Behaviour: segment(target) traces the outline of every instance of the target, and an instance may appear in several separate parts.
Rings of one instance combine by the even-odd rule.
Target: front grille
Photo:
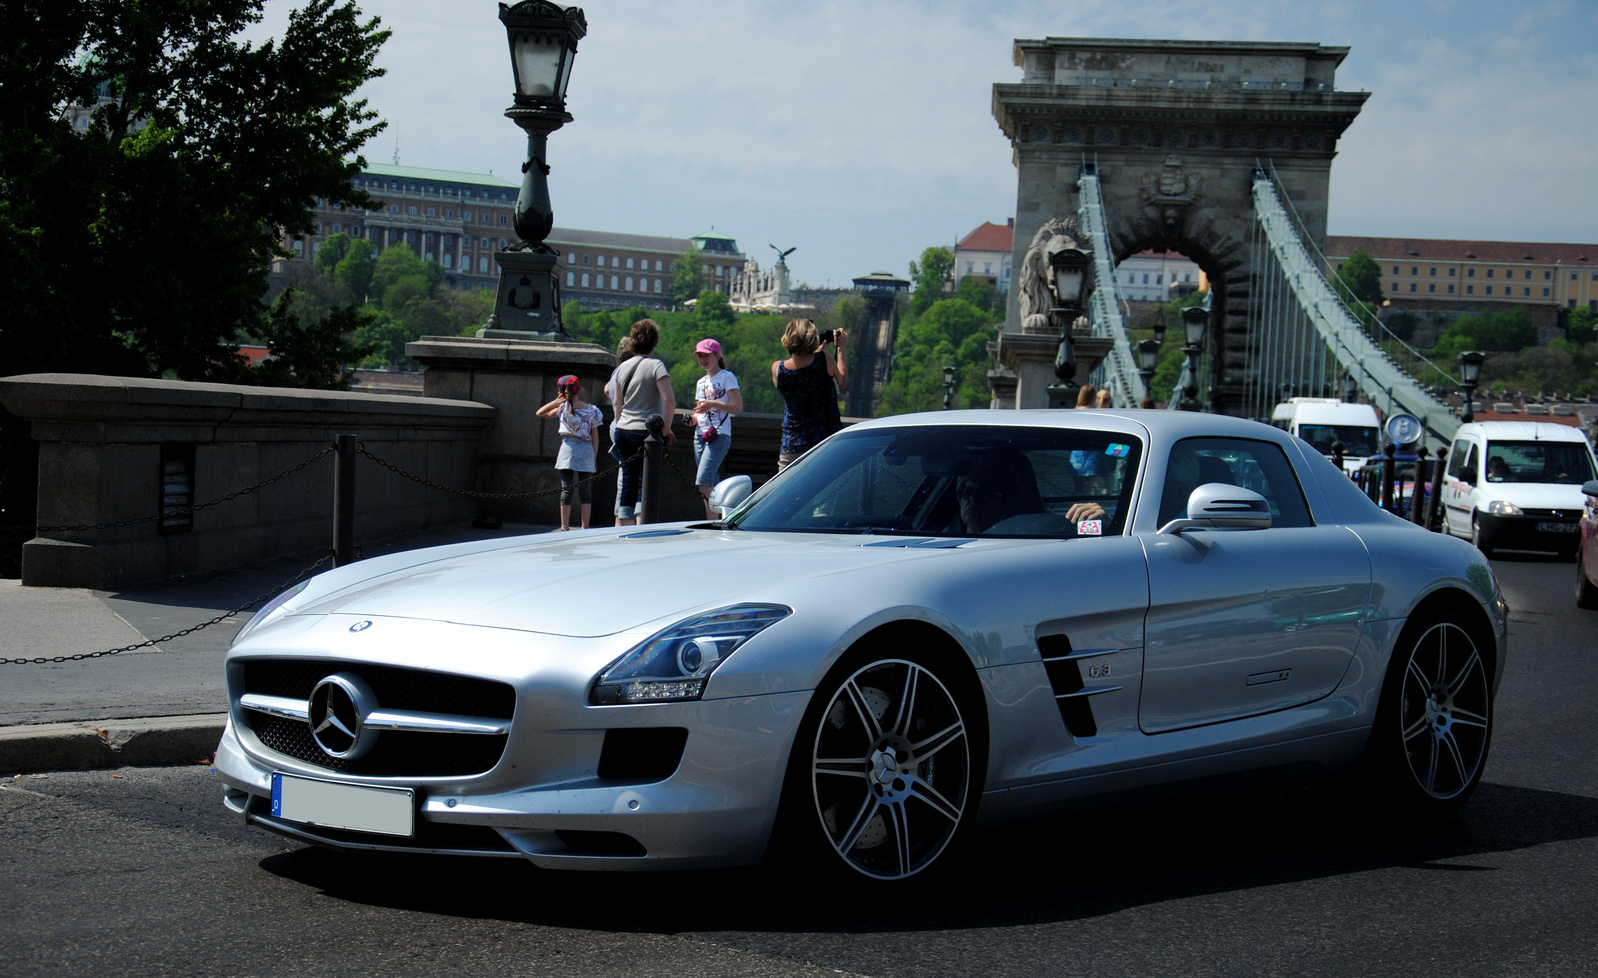
[[[244,665],[243,692],[307,700],[316,684],[328,675],[341,672],[357,675],[371,687],[380,705],[388,709],[451,714],[501,720],[512,718],[516,693],[507,683],[396,667],[297,660],[248,660]],[[329,757],[314,740],[307,722],[245,710],[244,720],[267,749],[333,771],[373,777],[463,777],[485,773],[497,763],[508,741],[507,735],[473,735],[404,731],[382,731],[367,754],[352,760]]]

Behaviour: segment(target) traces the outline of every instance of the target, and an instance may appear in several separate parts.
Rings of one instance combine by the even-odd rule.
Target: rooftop
[[[1598,244],[1541,243],[1342,236],[1327,237],[1326,256],[1332,259],[1345,258],[1361,250],[1379,260],[1508,263],[1581,264],[1598,262]]]
[[[400,179],[459,183],[500,188],[519,188],[519,183],[495,175],[377,163],[368,163],[363,172],[370,175]]]
[[[957,250],[968,251],[1012,252],[1014,244],[1014,231],[1013,222],[1008,225],[1000,225],[989,222],[985,222],[960,240],[956,246]]]

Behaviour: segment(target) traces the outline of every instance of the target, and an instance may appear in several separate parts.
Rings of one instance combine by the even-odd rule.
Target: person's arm
[[[847,331],[839,329],[835,331],[834,344],[837,356],[827,355],[828,371],[835,379],[840,392],[847,390],[846,364],[844,354],[844,350],[848,336]]]
[[[736,386],[727,390],[722,400],[703,398],[698,399],[695,409],[695,414],[702,414],[712,410],[716,410],[728,414],[741,413],[744,409],[740,391]]]
[[[675,398],[668,375],[662,375],[657,381],[661,399],[663,416],[666,422],[664,430],[664,438],[668,444],[675,442],[675,436],[672,429],[676,406]]]
[[[557,416],[561,407],[565,402],[565,395],[560,395],[555,399],[539,408],[535,413],[539,418],[553,418]]]
[[[771,378],[774,387],[778,387],[778,381],[779,369],[781,361],[773,361],[771,368]]]

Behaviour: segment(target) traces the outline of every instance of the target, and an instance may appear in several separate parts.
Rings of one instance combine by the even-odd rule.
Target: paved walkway
[[[223,658],[234,635],[253,612],[249,611],[147,649],[76,661],[0,665],[0,776],[42,770],[187,763],[208,757],[219,738],[226,710]],[[99,652],[173,635],[235,609],[295,579],[321,555],[312,553],[267,561],[239,569],[111,591],[25,587],[15,580],[0,580],[0,658],[54,658]],[[465,526],[398,537],[363,547],[369,556],[448,543],[547,531],[547,526],[509,523],[495,531]]]

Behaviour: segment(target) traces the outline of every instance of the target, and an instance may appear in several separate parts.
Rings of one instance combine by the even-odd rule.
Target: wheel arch
[[[1439,615],[1449,615],[1456,618],[1470,633],[1484,659],[1488,675],[1494,677],[1494,689],[1497,684],[1496,679],[1500,674],[1500,650],[1491,616],[1478,600],[1462,587],[1444,586],[1425,595],[1406,613],[1404,626],[1400,631],[1394,646],[1394,651],[1412,637],[1413,629]]]
[[[974,662],[964,646],[952,635],[936,624],[924,621],[901,619],[879,625],[858,638],[835,664],[833,671],[851,666],[858,650],[880,649],[907,646],[937,659],[960,686],[956,692],[975,713],[984,772],[991,720],[986,696]]]

